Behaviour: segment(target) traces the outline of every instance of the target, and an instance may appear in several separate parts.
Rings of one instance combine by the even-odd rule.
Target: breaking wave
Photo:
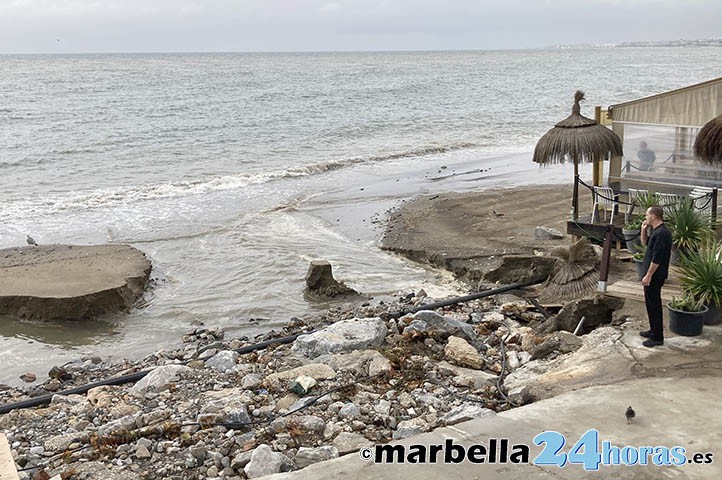
[[[467,143],[455,144],[457,145],[428,147],[383,155],[352,158],[320,162],[313,164],[268,172],[252,173],[242,173],[229,175],[206,177],[195,180],[135,186],[128,186],[111,189],[102,189],[76,192],[54,196],[46,196],[35,205],[22,206],[26,214],[28,210],[63,211],[81,209],[92,209],[121,204],[131,204],[144,201],[199,195],[215,192],[240,189],[252,185],[258,185],[280,180],[315,175],[350,167],[356,165],[443,154],[457,150],[472,148],[477,145]]]

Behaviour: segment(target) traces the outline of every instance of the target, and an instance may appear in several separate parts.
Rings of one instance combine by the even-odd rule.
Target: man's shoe
[[[644,331],[640,331],[639,334],[642,337],[647,338],[651,338],[651,334],[652,334],[651,330],[646,330]]]
[[[646,347],[651,347],[660,346],[664,344],[665,343],[661,340],[657,340],[652,338],[650,338],[641,343]]]

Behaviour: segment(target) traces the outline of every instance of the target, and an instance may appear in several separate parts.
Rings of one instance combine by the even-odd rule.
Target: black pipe
[[[404,315],[424,310],[430,310],[478,299],[533,285],[542,282],[540,281],[529,281],[531,282],[517,283],[464,296],[420,306],[418,307],[402,310],[389,315],[393,318],[398,318]]]
[[[137,382],[153,370],[151,369],[134,373],[99,381],[51,394],[44,395],[13,403],[0,405],[0,414],[7,413],[15,409],[20,409],[38,406],[50,403],[52,399],[53,395],[85,394],[90,389],[101,386],[118,385]],[[243,347],[233,350],[240,354],[243,354],[262,349],[274,344],[284,344],[293,342],[298,336],[313,332],[305,332],[275,339],[267,340],[256,344]]]
[[[84,394],[90,389],[100,386],[125,384],[138,381],[153,370],[142,371],[127,375],[99,381],[70,389],[9,404],[0,405],[0,414],[7,413],[14,409],[34,407],[50,403],[54,395]],[[414,313],[424,310],[430,310],[486,297],[540,283],[540,281],[517,283],[468,295],[400,311],[390,314],[391,318],[398,318],[408,313]],[[276,344],[285,344],[293,342],[298,336],[313,333],[310,331],[279,338],[268,340],[233,350],[241,355]]]

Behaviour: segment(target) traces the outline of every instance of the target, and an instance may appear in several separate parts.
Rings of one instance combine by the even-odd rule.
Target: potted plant
[[[648,208],[654,205],[658,205],[660,201],[656,193],[644,191],[639,191],[631,200],[635,205],[639,207],[639,213],[632,218],[622,229],[622,233],[624,237],[628,252],[635,253],[638,246],[641,246],[641,225],[645,218],[645,214]]]
[[[696,300],[701,302],[709,308],[704,323],[710,325],[720,324],[720,305],[722,305],[722,243],[718,240],[708,239],[697,250],[684,252],[681,256],[678,270],[682,287],[687,292]]]
[[[634,254],[641,245],[641,225],[644,220],[644,215],[636,215],[631,221],[622,227],[622,232],[626,245],[627,251]]]
[[[704,317],[708,309],[701,301],[694,299],[689,293],[685,292],[681,298],[673,298],[667,305],[669,312],[669,327],[672,332],[684,336],[696,336],[701,334],[704,323]]]
[[[637,248],[635,252],[633,253],[632,258],[635,263],[636,271],[637,275],[637,279],[641,281],[646,273],[646,269],[644,267],[644,259],[646,252],[646,246],[640,244]]]
[[[701,243],[712,236],[713,232],[709,219],[704,217],[700,212],[695,209],[693,200],[686,198],[674,205],[672,209],[668,223],[672,234],[673,251],[672,252],[672,264],[678,264],[680,254],[685,251],[691,251],[699,247]]]

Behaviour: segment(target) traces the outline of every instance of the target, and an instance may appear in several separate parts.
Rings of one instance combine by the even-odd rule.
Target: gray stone
[[[239,355],[237,352],[230,350],[224,350],[219,352],[205,362],[207,366],[221,373],[230,372],[235,366]]]
[[[339,418],[344,419],[352,419],[358,417],[361,413],[359,407],[353,403],[346,403],[340,410],[338,414]]]
[[[544,358],[560,348],[560,342],[558,338],[554,336],[548,336],[542,343],[531,348],[530,352],[532,360]]]
[[[484,408],[477,404],[465,403],[454,408],[441,418],[442,422],[446,425],[454,425],[466,421],[479,418],[484,416],[495,415],[495,411],[485,408]]]
[[[391,368],[390,362],[379,352],[375,350],[357,350],[346,353],[339,353],[319,356],[314,361],[328,365],[336,371],[352,371],[361,375],[366,375],[375,376],[383,372],[386,367]],[[374,374],[370,373],[373,369]]]
[[[230,467],[235,470],[239,470],[243,468],[250,462],[253,451],[248,451],[239,453],[235,456],[231,462]]]
[[[373,408],[375,412],[381,415],[386,415],[386,416],[390,415],[391,409],[391,404],[389,401],[381,399],[378,402]]]
[[[439,372],[443,375],[448,375],[452,376],[452,383],[458,386],[462,386],[474,389],[480,388],[486,385],[491,385],[496,382],[497,376],[483,371],[470,369],[456,366],[446,362],[440,362],[438,366]]]
[[[392,438],[395,440],[399,440],[423,433],[429,430],[429,426],[427,422],[420,418],[415,418],[413,419],[407,420],[399,422],[397,428],[393,433]]]
[[[363,349],[372,346],[379,346],[383,343],[387,330],[385,323],[379,318],[372,318],[360,319],[356,318],[349,320],[342,320],[311,334],[299,336],[294,343],[292,350],[297,351],[311,358],[315,358],[321,355]]]
[[[373,444],[363,436],[357,433],[342,432],[333,440],[332,444],[338,451],[340,455],[342,455],[360,450],[362,448],[369,447]]]
[[[477,348],[483,348],[479,341],[472,325],[460,321],[452,318],[445,317],[433,311],[421,311],[413,314],[413,320],[404,330],[404,335],[412,337],[419,336],[426,337],[431,336],[445,338],[454,335],[466,340]]]
[[[136,428],[137,424],[136,422],[137,416],[133,415],[128,415],[107,423],[100,426],[97,431],[98,435],[102,437],[120,430],[130,430]]]
[[[518,406],[523,405],[527,403],[531,400],[531,391],[529,386],[525,385],[520,385],[513,388],[509,391],[507,395],[514,404]]]
[[[533,240],[552,240],[563,239],[564,235],[558,230],[554,228],[543,226],[535,226],[533,233]]]
[[[76,441],[84,441],[87,435],[80,432],[70,432],[72,433],[63,434],[52,437],[46,440],[43,445],[47,451],[61,451],[69,449],[70,444]]]
[[[454,363],[460,366],[467,367],[474,369],[481,369],[484,365],[484,360],[476,348],[460,337],[450,336],[444,351],[446,357]]]
[[[559,351],[562,353],[569,353],[573,352],[577,350],[583,345],[582,339],[572,333],[565,331],[559,331],[551,335],[559,340]]]
[[[186,366],[180,365],[167,365],[157,367],[136,383],[129,391],[135,395],[142,395],[144,391],[148,390],[155,391],[160,391],[165,389],[170,385],[178,381],[183,376],[191,373],[192,369]]]
[[[371,360],[368,367],[368,373],[369,377],[374,377],[391,372],[393,369],[391,362],[385,357],[378,358],[378,357]]]
[[[152,457],[151,453],[146,446],[142,445],[139,445],[136,449],[136,457],[139,459],[147,459]]]
[[[260,386],[264,378],[258,374],[252,373],[244,376],[241,380],[241,386],[245,389],[254,389]]]
[[[262,444],[253,450],[249,463],[244,467],[244,471],[249,479],[256,478],[277,473],[284,471],[288,471],[292,468],[293,464],[286,456],[275,452],[267,444]]]
[[[203,405],[200,415],[215,414],[215,420],[219,422],[234,422],[247,423],[251,421],[243,396],[243,389],[239,388],[230,388],[217,391],[212,391],[206,392],[202,395]]]
[[[199,445],[194,445],[189,448],[189,451],[193,457],[201,462],[205,460],[207,454],[207,450],[205,446]]]
[[[294,459],[295,463],[298,468],[303,468],[311,464],[340,457],[338,449],[332,446],[323,446],[318,448],[300,447]]]
[[[444,401],[433,394],[423,393],[424,394],[415,395],[414,397],[417,405],[431,407],[438,410],[444,407]]]
[[[276,387],[287,386],[283,384],[289,382],[300,376],[306,376],[319,380],[333,379],[336,375],[336,371],[329,366],[323,363],[312,363],[292,369],[268,375],[264,381],[267,385]]]

